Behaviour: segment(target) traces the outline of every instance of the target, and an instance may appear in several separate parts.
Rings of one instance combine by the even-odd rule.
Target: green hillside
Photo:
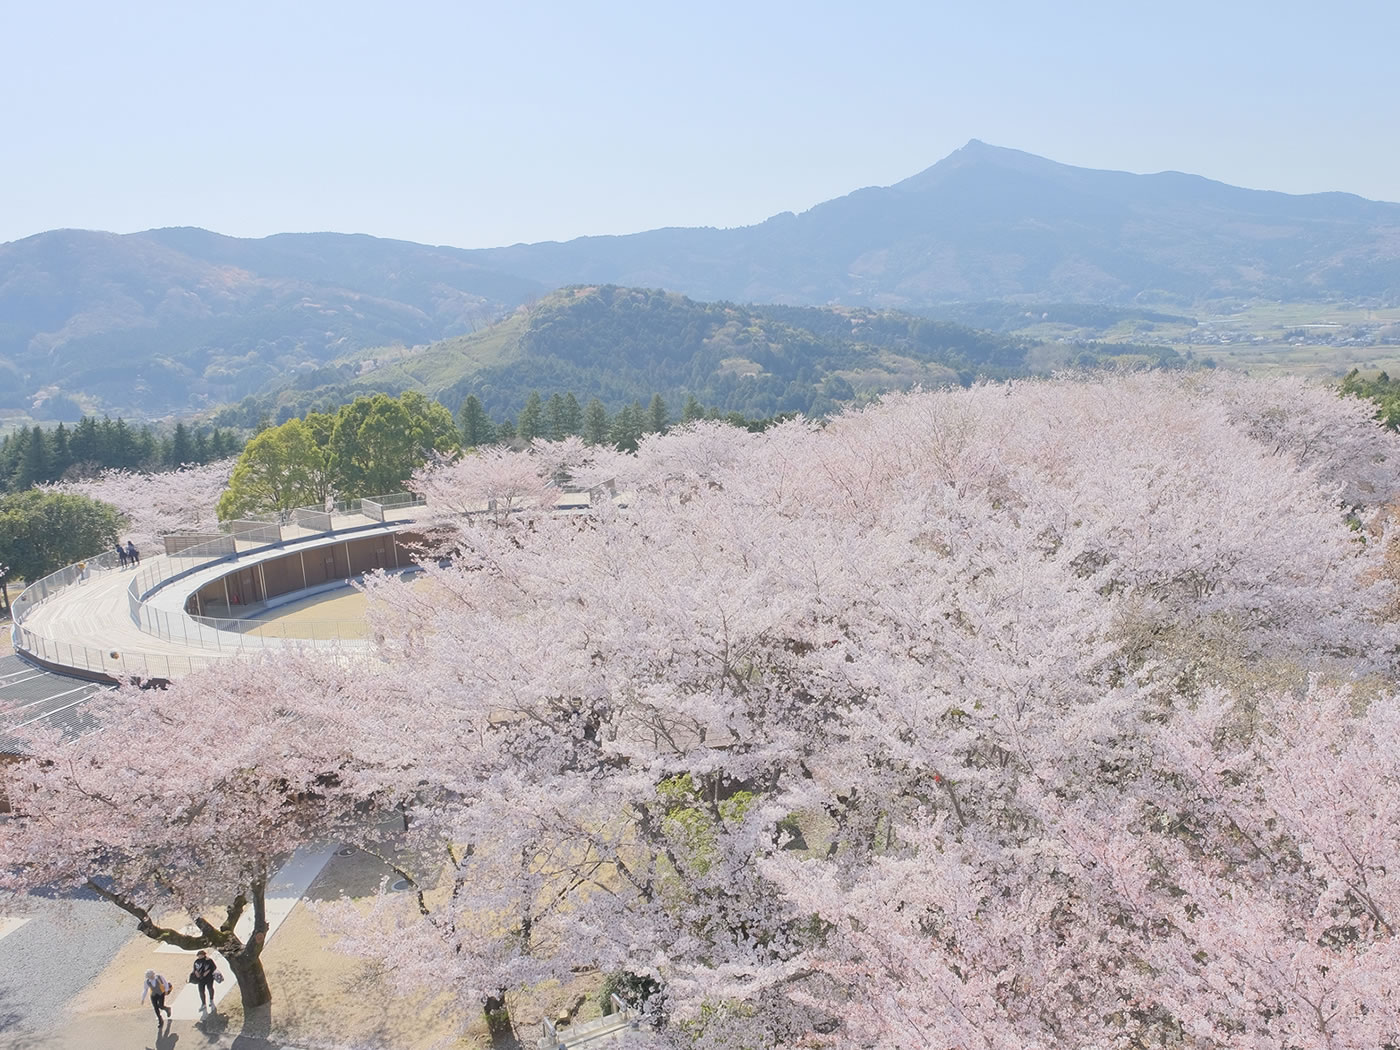
[[[1049,345],[1013,333],[992,333],[905,313],[846,307],[747,306],[700,302],[669,292],[604,285],[568,287],[520,310],[494,327],[411,351],[399,348],[355,354],[282,388],[246,400],[215,417],[223,424],[247,426],[331,407],[364,392],[417,390],[437,398],[455,412],[468,395],[475,395],[494,419],[516,414],[531,391],[570,391],[614,407],[660,395],[672,405],[693,397],[705,405],[755,418],[790,412],[823,415],[838,404],[892,390],[1023,375],[1069,364],[1089,365],[1120,357],[1134,366],[1180,363],[1170,349],[1129,345]]]

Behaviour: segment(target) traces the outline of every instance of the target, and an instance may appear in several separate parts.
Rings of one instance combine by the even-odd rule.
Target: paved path
[[[267,939],[271,939],[338,847],[332,844],[327,846],[299,849],[269,881],[266,903],[268,926]],[[197,1020],[202,1016],[197,986],[185,982],[170,1003],[174,1020]],[[168,945],[156,945],[153,950],[156,954],[181,956],[180,960],[152,963],[157,969],[179,967],[179,972],[166,974],[178,987],[187,976],[196,953]],[[215,1003],[219,1003],[237,986],[223,959],[216,953],[209,953],[225,980],[215,986]],[[235,933],[245,940],[251,933],[254,919],[250,908],[235,927]]]

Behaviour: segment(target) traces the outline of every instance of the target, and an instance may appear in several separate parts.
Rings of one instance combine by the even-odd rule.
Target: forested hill
[[[215,417],[222,424],[248,426],[263,418],[276,422],[310,410],[334,407],[359,393],[415,389],[436,397],[454,411],[473,393],[493,418],[515,414],[531,392],[572,391],[581,399],[597,397],[612,409],[659,393],[672,405],[694,396],[705,405],[758,418],[789,411],[820,415],[853,398],[892,389],[970,382],[973,378],[1015,376],[1056,364],[1093,364],[1108,356],[1131,356],[1133,364],[1180,363],[1170,349],[1116,346],[1050,348],[1020,337],[990,333],[899,312],[839,307],[747,306],[700,302],[664,291],[607,286],[570,286],[486,330],[411,352],[350,361],[320,371],[271,396],[251,398]]]
[[[480,327],[545,289],[531,281],[487,271],[461,251],[362,236],[299,233],[246,241],[193,229],[164,229],[123,236],[76,230],[55,231],[0,246],[0,410],[32,410],[38,418],[75,420],[86,410],[107,410],[143,419],[233,400],[354,349],[398,343],[423,344]]]

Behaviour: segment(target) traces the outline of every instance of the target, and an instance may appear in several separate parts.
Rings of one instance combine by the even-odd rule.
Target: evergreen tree
[[[51,476],[54,480],[61,478],[72,464],[72,460],[70,434],[64,423],[60,422],[53,434],[50,447],[51,459],[50,470]]]
[[[571,390],[564,396],[564,416],[565,428],[562,436],[574,436],[581,435],[583,426],[583,415],[582,408]]]
[[[544,426],[543,403],[538,391],[532,391],[526,403],[519,416],[516,431],[519,438],[525,442],[544,436]]]
[[[691,423],[704,418],[704,408],[694,395],[689,395],[686,400],[683,410],[682,423]]]
[[[193,443],[193,454],[197,463],[204,464],[211,462],[212,458],[208,438],[202,427],[195,435]]]
[[[138,452],[134,438],[123,418],[119,417],[115,423],[104,417],[104,430],[110,431],[110,438],[102,442],[99,461],[103,467],[111,468],[134,469],[138,466]]]
[[[49,480],[48,474],[50,462],[47,439],[41,427],[36,425],[28,431],[21,450],[17,469],[11,484],[11,490],[22,491]]]
[[[161,467],[159,445],[150,427],[144,425],[135,436],[135,468],[142,470],[155,470]]]
[[[546,406],[547,436],[552,440],[560,440],[568,435],[564,397],[556,391],[550,398]]]
[[[171,441],[171,447],[169,456],[167,460],[168,465],[175,468],[194,462],[194,456],[188,428],[182,421],[176,424]]]
[[[613,419],[609,434],[610,441],[622,452],[635,452],[643,434],[644,413],[638,401],[622,408]]]
[[[669,425],[669,416],[668,407],[658,392],[653,397],[648,408],[646,422],[646,430],[651,433],[664,433]]]
[[[460,415],[460,425],[462,432],[464,446],[468,448],[491,444],[495,440],[494,427],[476,395],[469,395],[463,404]]]
[[[514,442],[516,435],[515,424],[507,417],[498,423],[495,428],[497,441],[501,444],[508,445]]]
[[[86,472],[90,466],[99,462],[100,452],[100,435],[98,421],[93,416],[84,416],[75,429],[70,441],[70,450],[71,462],[77,465]]]
[[[589,402],[584,413],[583,430],[583,438],[586,444],[593,445],[603,444],[608,440],[609,430],[609,421],[608,414],[604,405],[598,398],[594,397]]]

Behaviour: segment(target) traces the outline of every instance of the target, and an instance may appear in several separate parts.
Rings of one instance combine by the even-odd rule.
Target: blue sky
[[[1394,82],[1400,3],[1158,3],[760,3],[318,3],[20,3],[0,0],[0,242],[63,226],[125,231],[189,224],[245,237],[284,231],[333,230],[473,247],[684,225],[738,226],[917,173],[974,137],[1078,165],[1138,171],[1185,170],[1240,185],[1296,192],[1339,190],[1400,202],[1400,88]]]

